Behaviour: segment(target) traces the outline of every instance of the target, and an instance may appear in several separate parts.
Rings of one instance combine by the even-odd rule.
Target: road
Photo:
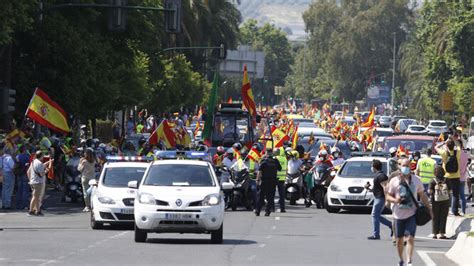
[[[44,217],[28,217],[23,213],[18,212],[0,213],[0,265],[167,265],[341,265],[396,265],[398,258],[387,229],[383,228],[381,241],[365,240],[371,231],[370,215],[366,212],[330,214],[323,210],[317,210],[314,206],[308,209],[301,205],[288,207],[287,213],[274,213],[269,217],[256,217],[252,212],[226,212],[224,227],[224,242],[221,246],[209,244],[209,235],[150,234],[147,243],[136,244],[133,240],[133,231],[128,228],[97,230],[91,230],[88,223],[90,214],[81,212],[81,207],[66,204],[48,208]],[[453,240],[432,240],[427,237],[430,232],[430,226],[418,227],[414,265],[424,265],[431,262],[437,265],[454,265],[442,255],[452,246]]]

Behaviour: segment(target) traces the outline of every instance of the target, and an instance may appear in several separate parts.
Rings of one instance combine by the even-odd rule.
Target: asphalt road
[[[68,204],[60,204],[49,208],[44,217],[28,217],[22,212],[0,213],[0,265],[236,265],[397,265],[398,256],[389,236],[389,229],[382,228],[382,240],[378,241],[365,240],[371,231],[370,215],[366,212],[330,214],[323,210],[317,210],[314,206],[308,209],[301,205],[287,208],[287,213],[274,213],[269,217],[257,217],[251,212],[242,211],[226,213],[224,224],[224,243],[220,245],[209,244],[210,235],[149,234],[147,243],[136,244],[133,240],[133,231],[129,228],[120,228],[100,230],[91,230],[89,226],[89,213],[81,213],[81,207]],[[454,265],[443,254],[453,245],[453,240],[432,240],[427,237],[430,232],[430,226],[418,227],[414,265],[424,265],[432,263],[439,265]]]

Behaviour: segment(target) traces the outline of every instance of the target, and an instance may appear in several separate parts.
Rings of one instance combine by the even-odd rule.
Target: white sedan
[[[104,166],[98,181],[92,180],[88,183],[93,186],[91,197],[91,209],[90,224],[93,229],[97,229],[102,228],[105,223],[112,225],[116,224],[131,223],[133,224],[134,220],[133,214],[136,189],[132,189],[128,188],[129,181],[135,181],[139,182],[142,178],[149,163],[139,162],[107,162]]]
[[[129,182],[128,187],[134,189],[138,189],[135,202],[135,242],[145,242],[149,233],[211,233],[211,243],[223,243],[223,225],[225,205],[221,187],[212,166],[209,162],[193,160],[165,160],[153,162],[147,170],[141,182],[135,181]]]
[[[352,157],[345,162],[332,181],[327,192],[324,205],[329,213],[337,213],[341,209],[371,208],[373,204],[373,194],[364,188],[368,182],[373,188],[373,182],[374,174],[371,170],[372,162],[375,159],[382,161],[382,169],[387,175],[397,169],[397,161],[383,157]]]

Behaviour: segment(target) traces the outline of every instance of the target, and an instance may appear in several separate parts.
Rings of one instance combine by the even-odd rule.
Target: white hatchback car
[[[330,213],[337,213],[341,209],[371,208],[373,204],[373,194],[364,188],[367,183],[370,183],[372,188],[374,175],[371,170],[372,162],[375,159],[382,161],[382,170],[388,175],[397,169],[397,163],[395,160],[383,157],[375,157],[369,156],[367,157],[353,157],[347,160],[338,172],[332,181],[328,189],[325,199],[326,210]]]
[[[211,243],[223,243],[223,225],[225,205],[221,187],[211,164],[205,161],[189,160],[164,160],[153,162],[147,170],[141,182],[133,181],[128,184],[128,188],[138,188],[135,203],[135,242],[145,242],[149,233],[211,233]]]
[[[107,162],[104,166],[98,181],[92,180],[88,183],[93,186],[91,197],[91,211],[90,222],[92,229],[101,229],[105,223],[112,225],[116,224],[131,223],[133,224],[134,220],[133,214],[136,189],[127,188],[130,181],[135,181],[140,182],[149,164],[144,162]]]

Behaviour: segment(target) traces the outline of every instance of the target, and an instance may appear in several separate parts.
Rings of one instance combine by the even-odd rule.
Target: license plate
[[[346,196],[346,199],[349,200],[363,200],[366,198],[363,196]]]
[[[165,215],[165,219],[174,220],[182,220],[191,219],[193,218],[192,214],[180,213],[166,213]]]
[[[134,209],[121,209],[120,212],[122,214],[134,214]]]

